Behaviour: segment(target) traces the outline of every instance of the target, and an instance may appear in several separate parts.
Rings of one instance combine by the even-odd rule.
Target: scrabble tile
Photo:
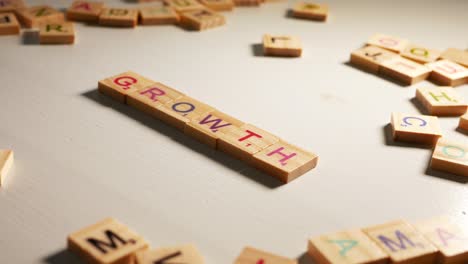
[[[164,0],[165,3],[171,7],[175,9],[176,12],[184,12],[197,10],[202,9],[204,9],[204,6],[199,3],[198,1],[194,0]]]
[[[399,52],[403,50],[409,43],[408,40],[397,37],[381,34],[374,34],[367,42],[367,44],[376,46],[390,50],[395,52]]]
[[[441,58],[452,61],[461,65],[468,68],[468,50],[463,50],[454,48],[450,48],[446,50],[441,54]]]
[[[424,47],[412,44],[408,44],[401,52],[400,55],[406,58],[422,64],[431,62],[435,61],[440,57],[441,53],[440,51],[426,48]]]
[[[230,11],[234,8],[234,4],[233,0],[200,0],[200,2],[208,8],[215,11]]]
[[[421,87],[416,90],[416,97],[419,102],[423,105],[426,110],[430,115],[443,116],[458,116],[462,115],[467,112],[468,108],[468,104],[464,100],[452,87]]]
[[[379,73],[397,80],[404,84],[409,85],[419,82],[427,78],[431,72],[431,70],[425,66],[404,58],[399,56],[383,61],[382,61],[379,69]]]
[[[26,7],[26,6],[23,0],[0,0],[0,13],[9,12],[13,12],[18,9],[22,9]]]
[[[277,56],[296,57],[300,57],[302,52],[302,47],[299,38],[290,36],[279,36],[263,35],[263,43],[264,55]]]
[[[382,249],[389,255],[392,263],[430,264],[434,264],[437,256],[437,249],[421,234],[413,227],[404,221],[394,221],[391,222],[363,229],[364,232]]]
[[[445,138],[441,138],[437,143],[434,150],[432,157],[431,164],[431,169],[438,170],[447,172],[462,176],[468,176],[468,144],[451,140]]]
[[[253,155],[270,146],[274,144],[279,141],[279,138],[261,129],[249,124],[245,124],[238,128],[231,129],[230,131],[221,135],[218,141],[217,149],[241,160],[248,162],[252,162]]]
[[[292,14],[294,17],[315,20],[324,21],[327,19],[328,11],[328,6],[324,4],[317,4],[305,2],[299,2],[294,5],[294,6],[292,10]]]
[[[185,28],[199,31],[221,26],[225,24],[225,17],[221,14],[211,11],[208,9],[200,9],[198,10],[183,12],[181,16],[180,24]]]
[[[14,161],[14,154],[12,150],[0,150],[0,186],[2,186],[4,181],[12,166]]]
[[[156,6],[152,7],[141,8],[140,11],[141,24],[146,25],[155,25],[172,24],[176,24],[179,20],[179,16],[172,7],[165,6]]]
[[[162,112],[157,109],[167,103],[184,96],[184,94],[178,91],[163,84],[159,83],[154,83],[149,86],[142,88],[128,94],[127,97],[126,102],[128,105],[152,116],[158,118],[160,117],[160,112]]]
[[[468,82],[468,69],[458,64],[448,60],[441,60],[426,64],[426,66],[432,70],[430,77],[432,80],[442,85],[451,86],[456,86],[461,85]]]
[[[184,96],[177,99],[167,103],[163,107],[158,107],[159,112],[159,119],[172,126],[178,129],[183,131],[187,123],[194,119],[207,114],[214,111],[215,109],[203,103],[188,96]]]
[[[437,117],[422,115],[416,115],[399,113],[393,112],[391,118],[391,124],[393,132],[393,139],[396,141],[400,141],[430,145],[435,145],[438,139],[442,136],[440,127],[439,122]]]
[[[159,248],[151,250],[141,251],[136,254],[137,264],[167,264],[171,263],[190,264],[204,264],[205,262],[203,257],[198,250],[194,245],[184,245],[180,246]]]
[[[15,13],[1,13],[0,16],[0,35],[15,35],[19,34],[20,30],[20,25],[14,14]]]
[[[135,233],[126,226],[111,218],[108,218],[93,225],[89,226],[69,235],[67,239],[69,250],[77,254],[89,263],[102,264],[132,264],[134,260],[136,251],[148,248],[148,243],[140,236]]]
[[[235,261],[234,264],[298,264],[297,260],[290,259],[270,253],[250,247],[245,247],[241,253]]]
[[[332,234],[320,236],[309,240],[308,252],[314,259],[316,264],[388,264],[389,256],[372,241],[360,230],[350,230]]]
[[[47,6],[36,6],[28,8],[20,9],[17,12],[17,18],[25,27],[29,28],[33,28],[33,27],[37,28],[41,23],[52,22],[63,22],[65,18],[63,13],[51,7]]]
[[[39,40],[40,44],[73,44],[75,39],[75,32],[73,23],[67,22],[58,22],[54,23],[44,23],[39,26]]]
[[[318,160],[318,156],[281,140],[276,143],[255,154],[254,154],[252,163],[254,167],[266,172],[277,178],[282,182],[287,183],[316,167]]]
[[[213,148],[217,148],[217,141],[222,134],[226,133],[231,130],[242,126],[245,124],[241,121],[217,110],[214,110],[207,114],[198,117],[186,124],[184,129],[184,133]]]
[[[437,218],[426,220],[415,224],[416,229],[426,237],[439,251],[438,263],[447,264],[459,264],[468,263],[468,228],[465,226],[459,225],[447,217],[437,217]]]
[[[233,0],[233,2],[235,6],[252,7],[256,7],[260,6],[263,1],[261,0]]]
[[[99,17],[99,24],[105,26],[126,27],[135,27],[138,22],[138,11],[133,9],[119,8],[104,8],[101,13]]]
[[[367,46],[352,52],[350,58],[350,63],[355,66],[369,72],[376,74],[378,73],[380,67],[380,63],[384,61],[398,56],[397,54],[387,50],[374,46]]]
[[[67,19],[69,20],[87,22],[98,22],[101,12],[104,7],[104,2],[94,2],[79,0],[77,0],[72,3],[71,7],[67,11]]]
[[[463,130],[464,130],[468,132],[468,113],[467,113],[460,118],[458,127]]]
[[[114,99],[123,103],[126,103],[126,98],[128,94],[137,90],[148,86],[156,82],[130,71],[128,71],[112,77],[101,80],[98,84],[98,89],[101,93],[109,96]]]

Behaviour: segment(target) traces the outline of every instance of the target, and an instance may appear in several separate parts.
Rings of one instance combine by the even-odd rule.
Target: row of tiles
[[[247,163],[273,176],[286,183],[302,175],[316,166],[318,160],[318,156],[301,148],[288,143],[282,139],[253,125],[246,123],[226,114],[175,89],[149,79],[133,72],[127,72],[101,80],[98,84],[98,88],[101,93],[150,115],[182,131],[188,135],[211,147],[226,153]]]
[[[376,74],[380,74],[397,80],[404,84],[408,85],[413,84],[428,78],[439,84],[449,86],[456,86],[468,83],[468,55],[468,51],[465,51],[452,48],[448,49],[443,53],[435,50],[426,48],[422,46],[409,43],[407,40],[392,36],[381,34],[376,34],[369,39],[366,46],[357,50],[352,52],[350,58],[350,63],[362,69]]]
[[[317,264],[377,264],[394,263],[417,264],[464,264],[468,263],[468,232],[467,225],[460,225],[446,217],[438,217],[412,225],[402,220],[394,221],[383,224],[362,229],[354,229],[320,236],[312,238],[308,241],[308,252]],[[142,237],[121,223],[111,218],[109,218],[70,234],[67,239],[68,249],[80,256],[89,263],[152,264],[174,263],[195,264],[204,264],[205,260],[195,246],[189,245],[149,249],[149,243]],[[298,264],[297,260],[290,259],[250,247],[245,247],[233,264]]]

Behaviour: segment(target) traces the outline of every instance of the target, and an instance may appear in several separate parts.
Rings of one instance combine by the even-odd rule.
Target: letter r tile
[[[412,226],[403,221],[400,220],[362,229],[370,238],[374,242],[386,253],[390,256],[391,263],[403,263],[426,264],[431,264],[435,263],[438,250],[420,233]]]
[[[67,240],[69,250],[77,254],[87,262],[95,264],[129,264],[133,263],[137,251],[148,248],[148,244],[143,238],[132,231],[126,226],[111,218],[108,218],[93,225],[89,226],[69,235]]]

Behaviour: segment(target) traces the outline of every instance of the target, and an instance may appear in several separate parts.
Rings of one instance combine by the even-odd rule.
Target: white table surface
[[[0,148],[13,148],[16,155],[14,167],[0,191],[0,263],[76,263],[76,258],[65,251],[67,234],[109,216],[116,218],[147,238],[155,247],[187,243],[195,243],[209,263],[231,263],[245,245],[250,245],[286,256],[301,259],[301,264],[311,263],[303,255],[308,237],[349,228],[363,227],[401,218],[411,221],[446,214],[467,221],[468,203],[467,179],[427,170],[432,150],[391,142],[386,129],[392,111],[420,114],[412,100],[416,87],[435,85],[427,80],[407,88],[347,65],[350,52],[363,44],[369,36],[377,32],[400,36],[441,51],[448,47],[468,48],[468,1],[337,1],[330,1],[330,17],[326,23],[292,19],[285,15],[289,2],[268,3],[258,8],[238,8],[226,14],[227,26],[201,32],[189,32],[174,26],[154,26],[120,29],[76,24],[77,42],[71,46],[25,45],[18,36],[0,37],[0,108]],[[269,176],[191,139],[174,129],[137,111],[99,95],[96,90],[98,80],[128,70],[132,70],[180,90],[246,122],[254,124],[319,155],[318,168],[286,185],[281,185]],[[302,58],[292,59],[262,57],[257,51],[263,33],[296,35],[302,39],[304,50]],[[458,118],[441,118],[442,133],[453,139],[467,141],[467,136],[457,131]],[[66,8],[70,1],[41,1],[59,8]],[[468,84],[455,88],[468,100]],[[137,6],[116,1],[107,5]]]

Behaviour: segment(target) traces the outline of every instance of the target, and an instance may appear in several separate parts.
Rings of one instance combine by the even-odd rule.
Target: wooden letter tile
[[[0,13],[0,35],[15,35],[19,34],[20,30],[20,25],[14,14],[15,13]]]
[[[14,160],[14,155],[12,150],[0,150],[0,185],[1,187],[7,175],[13,164]]]
[[[226,133],[222,134],[218,142],[217,149],[239,159],[248,162],[252,162],[253,155],[279,141],[279,138],[265,131],[254,126],[249,124],[246,124],[240,127],[232,129]]]
[[[40,44],[73,44],[75,39],[75,32],[73,23],[67,22],[54,22],[50,23],[44,23],[39,26],[40,31],[39,32],[39,36]]]
[[[409,43],[406,39],[404,39],[397,37],[381,34],[377,34],[373,36],[368,40],[367,44],[376,46],[390,50],[395,52],[399,52],[403,50]]]
[[[199,101],[187,96],[184,96],[177,99],[167,103],[163,106],[158,108],[160,112],[159,118],[166,123],[177,128],[178,129],[183,131],[187,123],[196,118],[214,111],[215,109]]]
[[[461,129],[466,131],[467,133],[468,131],[468,113],[467,113],[461,117],[459,121],[459,126],[457,126]]]
[[[384,61],[399,56],[395,53],[375,46],[366,46],[355,51],[351,53],[350,59],[350,63],[357,67],[369,72],[376,74],[379,72],[380,64]]]
[[[313,257],[317,264],[388,264],[389,256],[372,241],[360,230],[351,230],[333,234],[320,236],[309,240],[308,253]]]
[[[234,4],[232,0],[200,0],[200,2],[208,8],[215,11],[230,11],[234,8]]]
[[[194,245],[184,245],[182,246],[168,247],[151,250],[142,251],[138,252],[136,256],[137,264],[161,264],[165,263],[196,264],[204,264],[205,262],[203,257]]]
[[[456,86],[464,84],[468,81],[468,69],[458,64],[448,60],[441,60],[426,64],[432,71],[430,78],[436,82],[442,85],[451,86]]]
[[[63,13],[51,7],[47,6],[35,6],[33,7],[21,9],[17,11],[18,20],[25,26],[28,28],[38,27],[40,23],[51,22],[63,22],[65,18]]]
[[[458,142],[442,138],[437,142],[432,156],[431,165],[431,169],[438,170],[447,172],[462,176],[468,176],[468,144],[462,142]]]
[[[424,47],[412,44],[408,44],[401,52],[401,56],[422,64],[431,62],[435,61],[440,57],[441,53],[440,51],[436,50],[429,49]]]
[[[418,88],[416,91],[416,97],[419,102],[423,105],[426,110],[430,115],[443,116],[458,116],[462,115],[468,111],[468,105],[458,93],[451,87],[433,87],[427,88]]]
[[[71,7],[67,11],[67,19],[69,20],[87,22],[99,22],[99,17],[101,12],[104,7],[104,2],[93,2],[87,1],[77,0],[72,3]]]
[[[274,254],[263,251],[250,247],[245,247],[241,253],[235,261],[234,264],[297,264],[297,260],[290,259],[280,256],[274,255]]]
[[[314,154],[280,140],[276,143],[255,154],[253,157],[253,166],[268,173],[277,178],[282,182],[287,183],[316,167],[318,160],[318,156]]]
[[[449,48],[442,53],[441,57],[444,59],[446,59],[457,63],[463,66],[468,68],[468,50],[462,50],[454,48]]]
[[[302,52],[302,47],[299,38],[290,36],[279,36],[263,35],[263,43],[264,55],[277,56],[296,57],[300,57]]]
[[[67,240],[69,250],[76,253],[89,263],[98,264],[132,264],[134,260],[136,251],[148,248],[148,244],[143,238],[136,234],[127,227],[113,219],[109,218],[69,235]]]
[[[391,119],[391,123],[393,132],[393,139],[396,141],[400,141],[424,144],[433,146],[441,136],[441,132],[439,122],[437,117],[422,115],[416,115],[397,113],[392,113]]]
[[[195,30],[199,31],[208,29],[221,26],[225,24],[225,17],[221,14],[211,11],[208,9],[198,9],[198,10],[183,12],[181,16],[180,24],[184,27],[188,29]]]
[[[137,10],[121,8],[106,8],[102,10],[99,19],[99,24],[106,26],[127,27],[136,27],[138,20],[138,12]]]
[[[459,226],[452,220],[447,217],[439,217],[436,218],[420,222],[415,225],[416,229],[426,237],[439,251],[438,263],[447,264],[459,264],[468,263],[468,229],[465,227]]]
[[[222,134],[227,133],[232,129],[240,127],[245,124],[241,121],[217,110],[216,110],[206,114],[198,117],[186,124],[184,129],[184,133],[196,139],[201,142],[206,144],[213,148],[216,148],[218,139],[220,138]]]
[[[109,96],[114,99],[120,102],[125,103],[128,94],[137,90],[148,86],[155,83],[155,82],[142,76],[130,71],[99,81],[98,86],[98,90],[102,93]]]
[[[0,0],[0,13],[9,12],[13,12],[18,9],[22,9],[26,7],[26,6],[23,0]]]
[[[305,2],[299,2],[294,5],[294,6],[292,10],[292,14],[294,17],[314,20],[325,21],[327,18],[328,10],[328,6],[324,4],[316,4]]]
[[[148,7],[140,9],[141,24],[146,25],[155,25],[172,24],[176,24],[179,20],[179,16],[174,9],[168,6],[156,6],[152,7]]]
[[[199,1],[193,0],[164,0],[165,3],[176,10],[178,12],[184,12],[197,10],[202,9],[205,7],[198,2]]]
[[[437,249],[421,234],[413,227],[404,221],[395,221],[384,224],[367,228],[363,230],[375,243],[389,255],[392,263],[434,264],[437,256]]]
[[[260,6],[263,1],[264,0],[233,0],[233,2],[235,6],[252,7],[256,7]]]
[[[382,61],[379,69],[379,73],[386,76],[396,79],[404,84],[409,85],[419,82],[427,78],[431,72],[431,70],[425,66],[404,58],[399,56],[383,61]]]

